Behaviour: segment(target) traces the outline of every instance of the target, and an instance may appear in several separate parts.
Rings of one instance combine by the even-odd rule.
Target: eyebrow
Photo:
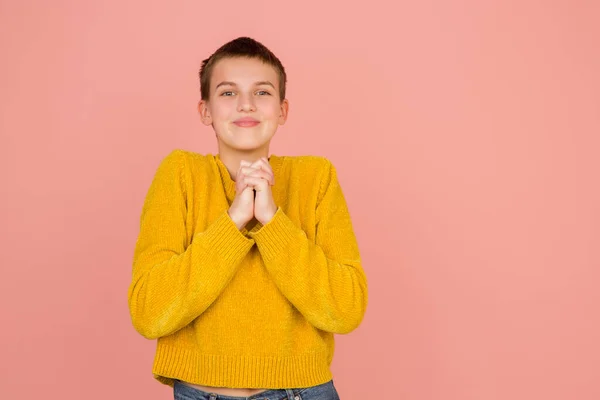
[[[225,85],[233,86],[237,86],[236,83],[229,81],[225,81],[221,82],[214,88],[217,89],[221,86],[227,86]],[[254,83],[254,85],[258,86],[263,85],[268,85],[274,88],[275,90],[275,86],[269,81],[259,81]]]

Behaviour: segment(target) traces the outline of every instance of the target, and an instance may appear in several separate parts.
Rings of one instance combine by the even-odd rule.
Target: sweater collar
[[[229,203],[233,202],[235,195],[235,182],[232,178],[227,168],[220,158],[219,154],[215,154],[213,158],[218,167],[221,178],[227,199],[228,199]],[[271,166],[275,179],[275,184],[274,188],[279,180],[279,173],[282,162],[284,157],[280,157],[272,153],[269,158],[269,163]]]

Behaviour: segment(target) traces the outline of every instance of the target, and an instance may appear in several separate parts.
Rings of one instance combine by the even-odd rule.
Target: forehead
[[[260,81],[270,81],[278,88],[278,75],[274,67],[257,59],[239,58],[226,58],[219,61],[214,65],[211,78],[211,88],[223,81],[230,81],[235,83],[240,86],[249,86]]]

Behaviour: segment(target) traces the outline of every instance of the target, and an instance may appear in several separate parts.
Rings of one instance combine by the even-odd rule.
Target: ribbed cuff
[[[261,255],[267,260],[275,259],[280,253],[288,248],[290,242],[293,241],[295,236],[299,234],[305,234],[302,230],[293,223],[280,207],[279,207],[271,220],[259,230],[255,232],[251,232],[247,235],[254,239],[259,248]]]
[[[206,231],[195,234],[203,237],[207,242],[207,247],[217,253],[223,260],[228,261],[236,260],[242,258],[250,249],[254,245],[255,241],[251,238],[246,237],[237,227],[225,210],[209,227]]]

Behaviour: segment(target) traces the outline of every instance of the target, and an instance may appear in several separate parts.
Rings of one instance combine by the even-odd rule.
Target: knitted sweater
[[[270,156],[269,161],[275,177],[272,193],[278,210],[268,223],[239,230],[227,213],[235,195],[235,183],[219,156],[175,149],[160,162],[144,201],[140,219],[140,232],[134,249],[132,279],[128,292],[128,304],[133,325],[140,334],[149,339],[158,339],[152,373],[159,382],[173,387],[175,379],[208,386],[240,388],[291,388],[315,386],[333,379],[330,367],[334,351],[334,334],[347,334],[359,326],[365,314],[368,298],[367,283],[349,213],[334,167],[327,158],[319,156]]]

